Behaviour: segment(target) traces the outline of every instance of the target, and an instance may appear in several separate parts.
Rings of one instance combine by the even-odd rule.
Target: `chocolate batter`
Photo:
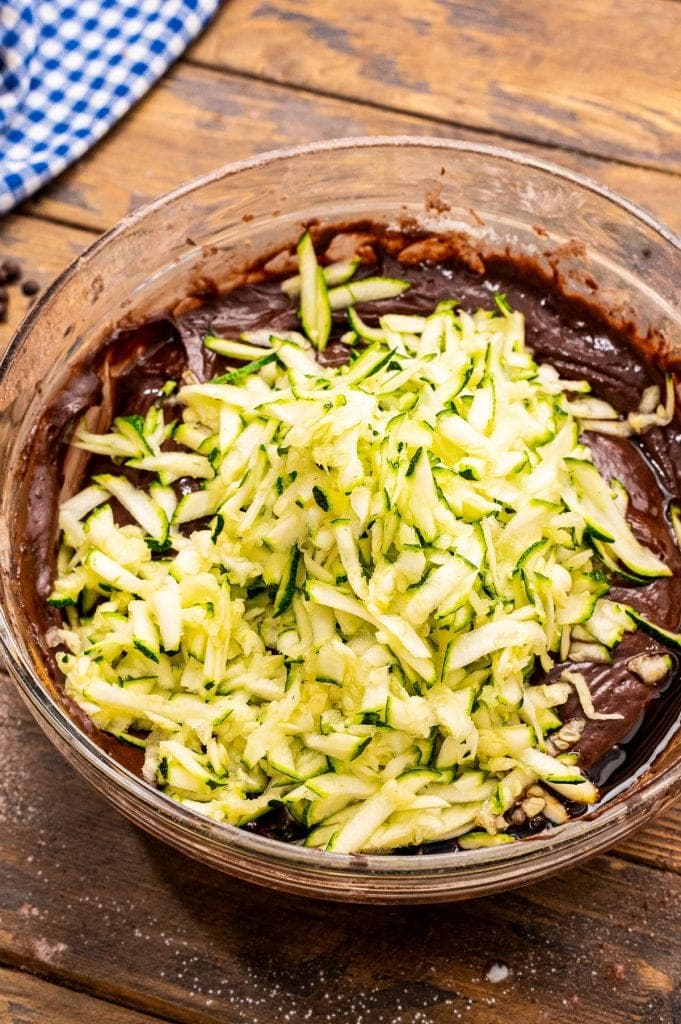
[[[81,367],[46,415],[27,456],[27,513],[18,526],[21,541],[20,578],[38,642],[52,671],[56,692],[74,718],[102,747],[134,771],[141,772],[142,753],[102,733],[64,696],[44,634],[59,621],[59,613],[46,604],[52,585],[57,535],[56,523],[59,494],[78,491],[86,474],[106,468],[99,459],[67,449],[69,428],[89,407],[92,430],[107,430],[114,416],[146,411],[168,379],[176,380],[188,368],[202,381],[225,371],[227,361],[203,348],[202,339],[207,332],[234,338],[242,331],[266,328],[274,332],[300,328],[294,303],[281,292],[276,274],[264,267],[252,274],[255,283],[243,285],[226,295],[205,297],[192,310],[115,334],[88,366]],[[511,307],[525,313],[527,343],[538,360],[551,363],[563,377],[590,380],[594,393],[625,413],[637,408],[644,387],[665,382],[661,371],[644,358],[637,340],[608,325],[603,314],[585,302],[564,297],[556,283],[542,278],[537,270],[506,257],[469,261],[449,255],[441,245],[437,263],[427,259],[429,251],[414,237],[360,234],[336,236],[327,251],[329,260],[346,255],[342,248],[357,250],[365,262],[358,275],[378,274],[409,279],[413,287],[396,300],[362,304],[358,310],[368,323],[386,312],[429,313],[440,299],[457,298],[464,309],[492,308],[494,293],[504,292]],[[670,498],[681,495],[681,432],[675,423],[630,439],[591,434],[584,436],[602,473],[619,479],[630,495],[629,521],[637,536],[670,566],[674,575],[640,587],[615,579],[610,598],[629,603],[660,625],[676,631],[681,618],[681,556],[668,520]],[[569,665],[586,676],[597,711],[620,712],[621,720],[588,721],[577,747],[583,764],[605,793],[643,769],[660,742],[679,723],[678,658],[674,654],[674,668],[660,688],[648,685],[626,668],[633,656],[663,649],[644,633],[636,631],[614,649],[612,665]],[[296,839],[298,832],[281,810],[251,825],[255,830],[286,840]],[[348,351],[338,340],[347,327],[343,311],[335,314],[331,341],[320,361],[337,365],[348,359]],[[581,712],[574,698],[561,710],[566,721]],[[565,666],[557,666],[550,675],[558,677]]]

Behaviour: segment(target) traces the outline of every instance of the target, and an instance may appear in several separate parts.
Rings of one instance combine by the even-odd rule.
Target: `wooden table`
[[[124,822],[66,766],[34,725],[8,680],[0,687],[0,964],[0,1021],[15,1024],[139,1024],[166,1021],[260,1024],[439,1024],[462,1021],[484,1024],[681,1022],[681,808],[672,811],[611,853],[539,886],[466,904],[426,908],[354,908],[274,896],[229,880],[165,848]],[[103,230],[138,204],[198,173],[275,146],[355,134],[430,134],[506,144],[586,173],[642,204],[677,231],[681,228],[681,4],[672,0],[509,0],[502,2],[321,0],[230,0],[204,35],[163,81],[89,156],[0,224],[0,256],[13,255],[44,285]],[[9,324],[0,328],[5,344],[27,302],[13,289]],[[510,966],[508,978],[495,984],[486,974],[495,959]]]

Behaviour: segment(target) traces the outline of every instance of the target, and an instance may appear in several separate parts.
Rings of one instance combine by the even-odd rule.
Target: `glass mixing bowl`
[[[4,482],[0,503],[0,639],[10,671],[37,721],[68,761],[132,822],[194,857],[242,879],[307,896],[358,902],[435,902],[476,896],[534,881],[576,863],[617,842],[672,801],[681,781],[681,732],[659,752],[645,772],[591,813],[520,842],[497,848],[419,856],[336,855],[289,845],[212,821],[177,805],[110,758],[69,717],[44,663],[17,585],[18,527],[27,499],[23,470],[26,445],[50,396],[57,391],[74,365],[118,324],[135,322],[163,312],[209,282],[226,288],[253,259],[294,242],[310,221],[335,224],[368,218],[390,224],[410,223],[431,231],[462,231],[483,248],[525,254],[561,278],[565,290],[592,297],[595,284],[600,306],[650,339],[651,352],[681,353],[681,242],[641,210],[603,188],[561,168],[495,148],[433,139],[377,138],[333,142],[275,153],[226,167],[190,183],[135,212],[95,243],[60,276],[27,317],[0,365],[0,475]]]

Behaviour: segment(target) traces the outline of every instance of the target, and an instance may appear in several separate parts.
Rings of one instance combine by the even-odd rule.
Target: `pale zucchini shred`
[[[189,383],[172,398],[183,419],[176,436],[177,464],[163,446],[174,430],[161,410],[115,422],[108,435],[77,431],[74,444],[151,470],[137,502],[109,476],[105,488],[91,485],[62,507],[62,542],[52,602],[65,610],[64,653],[58,656],[68,693],[100,728],[146,746],[144,776],[188,808],[240,827],[282,802],[307,832],[306,844],[337,852],[380,851],[461,836],[466,849],[507,842],[510,814],[537,781],[576,801],[593,802],[599,795],[571,757],[546,752],[576,675],[554,685],[529,683],[537,661],[547,670],[563,652],[615,646],[632,621],[601,599],[609,588],[591,540],[595,527],[572,490],[570,460],[591,460],[575,416],[612,414],[597,399],[564,397],[589,392],[586,382],[562,382],[552,366],[537,366],[525,345],[523,318],[500,299],[497,313],[466,314],[443,302],[430,317],[387,316],[370,329],[351,311],[350,324],[369,339],[349,367],[321,367],[301,334],[273,342],[278,358],[224,383]],[[179,474],[193,461],[203,469],[199,489],[176,503],[172,489],[153,481],[152,467]],[[606,518],[609,558],[618,559],[617,538],[631,534],[614,496]],[[118,527],[103,502],[121,492],[139,525]],[[188,534],[186,523],[213,516]],[[363,287],[338,285],[349,298]],[[355,271],[351,265],[339,269],[335,281]],[[552,820],[564,820],[557,800],[554,804]],[[144,533],[157,520],[169,529]],[[583,686],[579,698],[595,718]]]

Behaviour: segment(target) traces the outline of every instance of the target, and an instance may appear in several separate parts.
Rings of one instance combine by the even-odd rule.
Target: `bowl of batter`
[[[201,178],[133,214],[78,259],[34,308],[0,369],[4,523],[0,568],[3,642],[12,674],[38,721],[69,761],[131,820],[201,860],[251,881],[320,897],[382,902],[424,902],[478,895],[540,878],[614,843],[673,799],[679,776],[678,665],[681,582],[677,505],[681,443],[675,409],[679,337],[677,240],[648,216],[597,186],[515,153],[441,141],[369,139],[272,154]]]

